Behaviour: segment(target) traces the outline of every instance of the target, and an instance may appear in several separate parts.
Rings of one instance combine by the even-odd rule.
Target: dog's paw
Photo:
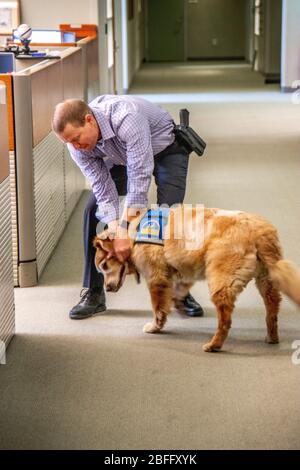
[[[152,323],[148,323],[144,325],[143,330],[144,333],[153,333],[151,334],[159,332],[160,330],[157,326],[156,324]]]
[[[221,348],[222,347],[215,346],[211,343],[206,343],[206,344],[202,346],[203,350],[206,352],[216,352],[220,350]]]
[[[278,337],[274,337],[272,338],[268,336],[266,336],[265,341],[266,343],[271,344],[277,344],[279,343],[279,339]]]

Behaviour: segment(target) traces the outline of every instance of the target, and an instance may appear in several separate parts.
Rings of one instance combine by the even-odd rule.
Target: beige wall
[[[100,23],[100,15],[98,10],[98,6],[104,4],[104,0],[51,0],[47,1],[41,0],[20,0],[21,4],[21,22],[29,24],[32,28],[51,29],[57,29],[60,23],[82,24],[86,23],[91,24],[96,24],[98,27],[98,32],[99,50],[101,45],[102,49],[100,50],[98,60],[99,66],[98,75],[101,71],[100,81],[104,83],[102,90],[103,94],[109,89],[106,81],[106,74],[102,72],[107,69],[107,63],[106,58],[107,54],[106,45],[104,45],[105,37],[103,16],[101,16],[101,26]]]
[[[123,42],[122,35],[122,9],[120,0],[115,0],[115,35],[116,47],[117,47],[115,56],[116,74],[116,88],[118,94],[123,94],[123,69],[122,46]]]
[[[281,84],[282,88],[289,88],[293,87],[293,82],[300,79],[300,29],[299,25],[300,11],[300,0],[283,0],[283,9],[282,32],[282,62],[281,67],[282,71],[281,80]],[[299,87],[299,82],[297,86]]]
[[[238,57],[244,57],[246,50],[246,0],[198,0],[187,4],[187,58],[215,58]]]
[[[103,21],[105,9],[105,0],[51,0],[47,2],[40,0],[21,0],[21,22],[27,23],[33,28],[49,29],[48,28],[56,29],[60,23],[90,23],[97,24],[99,29],[100,82],[101,93],[108,92],[109,87],[106,69],[106,61],[107,49],[104,30],[105,21]],[[135,12],[133,20],[127,20],[128,58],[128,83],[130,84],[144,56],[144,39],[145,35],[144,30],[144,0],[135,0]],[[117,69],[118,90],[120,91],[122,66],[120,58]],[[122,0],[115,0],[117,12],[121,9],[121,4]],[[119,47],[122,48],[121,40],[121,31],[119,31]],[[115,28],[120,30],[120,24]],[[141,5],[141,12],[139,12],[139,5]]]
[[[266,75],[271,74],[280,74],[281,52],[281,33],[282,11],[282,0],[266,0],[266,18],[265,27],[266,31],[265,40],[265,64],[264,71]]]
[[[143,38],[145,37],[144,27],[145,27],[144,19],[145,7],[143,0],[135,0],[135,10],[133,19],[127,21],[128,52],[128,80],[129,86],[136,72],[139,68],[144,57],[144,47],[145,47]]]
[[[90,23],[97,24],[97,0],[51,0],[47,1],[41,0],[21,0],[21,22],[29,24],[33,28],[50,29],[56,29],[60,23]]]

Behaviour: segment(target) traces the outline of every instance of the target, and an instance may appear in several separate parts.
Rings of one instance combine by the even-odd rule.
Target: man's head
[[[52,126],[53,130],[63,142],[72,144],[75,149],[85,150],[90,151],[94,149],[98,141],[101,137],[101,133],[97,122],[90,107],[83,101],[75,99],[70,99],[58,104],[55,108],[52,121]]]

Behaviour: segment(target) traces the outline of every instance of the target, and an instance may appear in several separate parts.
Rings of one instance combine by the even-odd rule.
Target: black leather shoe
[[[187,315],[194,317],[201,317],[205,314],[202,308],[198,302],[194,299],[190,293],[183,299],[182,304],[182,311]]]
[[[89,317],[95,314],[106,310],[105,299],[105,294],[103,289],[97,288],[92,288],[88,289],[83,289],[80,295],[81,299],[78,304],[73,307],[68,315],[72,319],[84,319]]]

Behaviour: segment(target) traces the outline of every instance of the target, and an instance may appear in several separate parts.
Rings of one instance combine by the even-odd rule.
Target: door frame
[[[99,66],[100,90],[100,94],[105,94],[111,91],[111,85],[114,93],[116,90],[116,65],[115,60],[116,52],[115,29],[115,24],[114,15],[115,11],[114,4],[114,0],[112,0],[112,20],[113,42],[113,57],[114,63],[112,67],[113,68],[112,72],[108,67],[108,38],[107,34],[108,30],[107,22],[108,24],[107,15],[107,4],[106,0],[98,0],[98,30],[99,52]],[[110,79],[112,73],[112,81]]]
[[[184,32],[183,30],[184,42],[184,62],[187,62],[188,52],[187,47],[188,49],[187,38],[188,20],[188,1],[184,0],[183,0],[184,4],[183,15],[184,15],[183,24]]]

